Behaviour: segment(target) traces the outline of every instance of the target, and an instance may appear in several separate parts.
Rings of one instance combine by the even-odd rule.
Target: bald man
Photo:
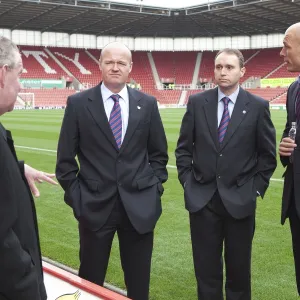
[[[296,278],[298,294],[300,295],[300,188],[299,184],[300,180],[300,148],[296,146],[300,144],[300,79],[299,77],[295,82],[291,84],[288,90],[286,107],[287,111],[287,121],[279,147],[279,152],[281,161],[286,170],[284,174],[284,185],[282,203],[282,212],[281,221],[283,225],[287,217],[289,219],[292,236],[293,250],[295,264]],[[300,23],[296,23],[287,29],[283,42],[283,47],[280,53],[286,63],[288,71],[293,72],[298,75],[300,72]],[[295,141],[288,137],[288,135],[292,122],[297,122],[297,132]]]
[[[72,209],[79,224],[80,246],[80,263],[79,276],[100,285],[104,282],[114,234],[118,234],[121,261],[124,274],[128,297],[134,300],[147,300],[149,296],[150,271],[153,243],[153,230],[162,210],[161,205],[161,197],[163,193],[163,184],[168,176],[166,167],[168,160],[166,137],[155,98],[125,86],[132,68],[132,59],[130,50],[123,44],[115,42],[107,45],[102,51],[99,62],[103,80],[98,86],[69,97],[58,144],[56,173],[57,178],[65,192],[64,200]]]

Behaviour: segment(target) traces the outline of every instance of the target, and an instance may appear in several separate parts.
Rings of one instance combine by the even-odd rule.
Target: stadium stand
[[[62,64],[72,73],[75,78],[85,86],[89,87],[90,86],[95,86],[101,79],[101,74],[99,70],[98,64],[88,55],[84,49],[60,48],[48,48]]]
[[[280,48],[273,48],[271,49],[264,49],[260,50],[258,54],[248,61],[245,66],[246,66],[246,73],[244,77],[244,81],[248,79],[250,77],[256,77],[265,78],[268,74],[281,65],[283,61],[281,57],[279,56],[280,50]]]
[[[188,100],[190,96],[195,94],[198,93],[205,91],[203,90],[189,90],[186,95],[185,99],[184,104],[187,104]]]
[[[271,101],[276,98],[280,96],[285,93],[286,93],[287,89],[288,88],[258,88],[254,89],[247,89],[249,92],[259,96],[269,101]]]
[[[181,52],[152,52],[153,57],[160,79],[165,78],[174,78],[174,82],[177,84],[191,84],[196,60],[197,52],[192,52],[185,51]]]
[[[278,97],[276,98],[272,101],[271,100],[272,104],[281,104],[281,105],[286,103],[287,91],[286,91]]]
[[[29,78],[50,79],[58,79],[63,76],[68,76],[55,61],[45,52],[43,47],[29,46],[19,46],[22,56],[24,68],[24,72],[22,75],[23,78]]]
[[[96,85],[101,79],[101,73],[97,64],[100,54],[100,50],[94,49],[79,49],[51,47],[47,51],[44,47],[30,46],[19,46],[23,57],[25,73],[21,76],[24,78],[49,79],[58,79],[69,76],[48,53],[49,50],[62,65],[67,70],[81,83],[83,88],[87,88]],[[187,85],[191,84],[196,60],[197,52],[151,52],[160,78],[174,78],[177,85]],[[136,51],[132,53],[134,63],[128,84],[132,83],[137,86],[144,92],[153,95],[163,105],[173,105],[178,104],[181,96],[182,90],[157,90],[147,53],[148,52]],[[280,48],[272,48],[274,49],[248,50],[242,50],[246,63],[246,70],[245,80],[250,77],[264,77],[270,74],[267,78],[277,78],[292,77],[286,70],[286,66],[282,64],[282,60],[279,56]],[[21,92],[31,92],[35,93],[35,106],[64,106],[67,96],[75,92],[75,90],[65,89],[55,89],[51,90],[47,89],[26,89]],[[217,52],[207,51],[203,51],[202,56],[199,73],[200,82],[208,82],[213,81],[214,58]],[[273,103],[282,103],[276,98],[285,93],[286,88],[258,88],[248,90],[270,101],[277,99]],[[201,90],[188,90],[183,103],[186,104],[189,96]]]
[[[217,51],[211,52],[213,51],[204,51],[202,54],[202,58],[200,66],[199,74],[200,82],[209,82],[213,81],[214,75],[214,59],[217,53]]]
[[[67,97],[77,92],[73,89],[57,89],[53,88],[55,89],[24,89],[20,92],[23,93],[34,93],[35,108],[36,107],[65,107],[66,103]],[[22,95],[21,98],[22,100]]]
[[[266,78],[291,78],[295,77],[294,75],[287,71],[286,65],[285,63],[280,65],[282,66],[281,67],[269,76]]]
[[[240,51],[243,53],[245,60],[246,73],[243,79],[242,83],[251,77],[258,78],[263,78],[267,77],[270,78],[287,77],[291,77],[290,73],[287,72],[285,66],[282,66],[279,70],[268,76],[267,75],[283,64],[282,57],[279,56],[280,48],[271,48],[273,49],[250,50],[246,50]],[[217,52],[205,51],[203,54],[201,63],[200,68],[199,77],[207,80],[202,80],[208,82],[213,79],[214,59]]]

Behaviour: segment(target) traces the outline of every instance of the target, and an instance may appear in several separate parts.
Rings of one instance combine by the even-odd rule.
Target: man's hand
[[[32,193],[35,197],[39,197],[40,195],[40,193],[37,187],[36,186],[35,182],[41,183],[44,182],[44,181],[54,185],[57,185],[57,182],[51,179],[55,177],[55,174],[51,174],[40,171],[37,170],[33,168],[26,164],[24,164],[24,172],[29,185],[30,189]]]
[[[297,147],[297,146],[294,141],[294,140],[288,137],[284,137],[286,138],[283,138],[279,145],[279,154],[282,156],[291,156],[292,152],[293,152],[295,147]]]

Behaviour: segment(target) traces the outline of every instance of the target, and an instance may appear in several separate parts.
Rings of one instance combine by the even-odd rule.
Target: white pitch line
[[[44,152],[49,152],[54,153],[58,152],[56,150],[52,150],[48,149],[38,148],[23,146],[15,145],[16,148],[32,150]],[[272,178],[269,180],[276,182],[281,182],[285,181],[282,179]],[[176,166],[171,165],[167,165],[168,168],[172,169],[176,169]]]
[[[46,149],[38,148],[30,147],[15,145],[15,148],[27,149],[32,150],[47,152],[55,153],[58,151],[54,150]]]
[[[176,169],[178,167],[171,165],[167,165],[167,167],[172,169]]]

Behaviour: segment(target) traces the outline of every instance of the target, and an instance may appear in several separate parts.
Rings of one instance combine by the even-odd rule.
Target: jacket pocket
[[[157,176],[156,176],[153,174],[145,177],[141,178],[136,181],[138,189],[141,190],[142,190],[148,187],[152,186],[156,184],[160,181]]]
[[[241,186],[245,184],[253,178],[257,173],[256,170],[255,172],[248,174],[250,175],[245,175],[241,177],[238,177],[237,182],[237,186]]]
[[[99,192],[99,190],[100,182],[96,180],[93,180],[89,179],[87,180],[82,181],[84,182],[84,183],[90,191],[95,192]]]
[[[163,195],[164,189],[164,188],[161,182],[158,182],[157,187],[158,191],[161,197]]]

